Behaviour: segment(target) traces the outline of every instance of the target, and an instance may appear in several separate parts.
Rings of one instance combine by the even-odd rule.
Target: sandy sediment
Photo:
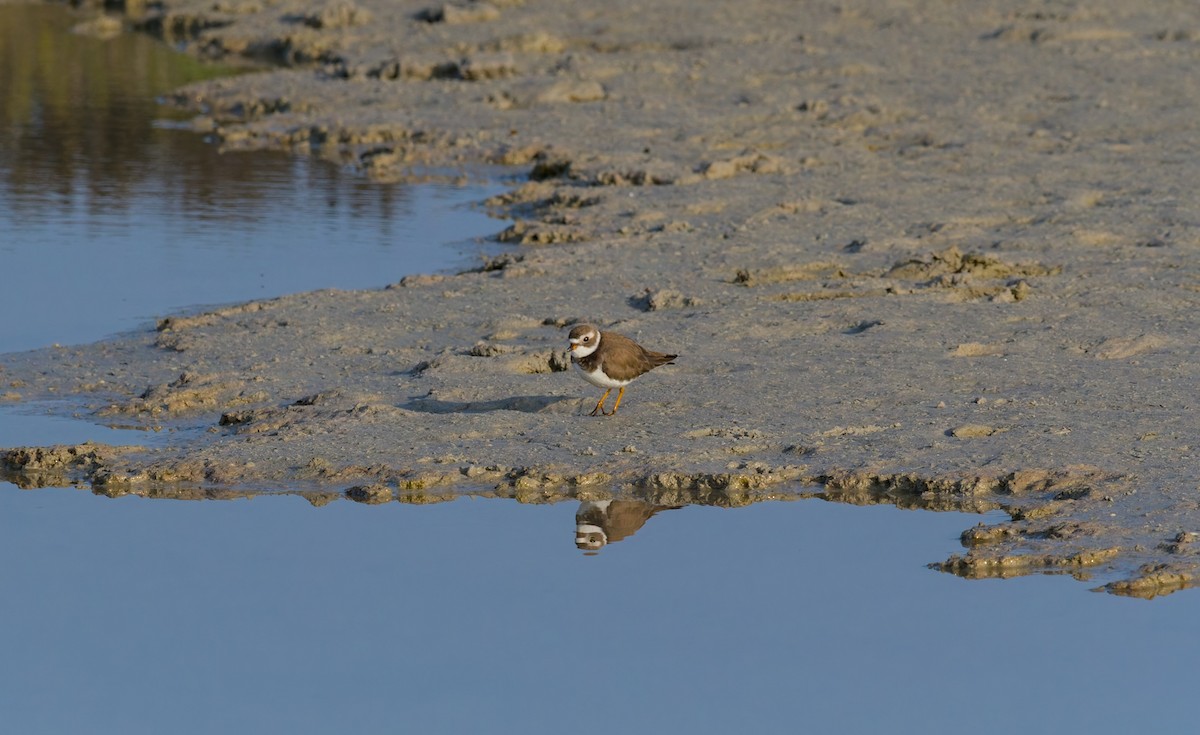
[[[308,293],[161,320],[156,330],[102,343],[0,357],[0,390],[7,401],[61,395],[115,424],[208,427],[158,450],[101,450],[59,469],[106,492],[160,493],[317,483],[366,502],[436,497],[441,491],[498,493],[525,499],[628,497],[666,507],[687,501],[733,504],[816,488],[828,499],[938,509],[1008,511],[1011,522],[964,533],[964,551],[939,567],[972,577],[1054,571],[1107,582],[1112,592],[1152,596],[1190,585],[1200,564],[1189,540],[1200,525],[1195,469],[1199,212],[1194,195],[1200,7],[1182,2],[1031,5],[1007,0],[969,9],[935,2],[581,2],[165,2],[141,23],[201,54],[265,57],[285,68],[194,85],[175,95],[224,149],[284,148],[348,163],[379,179],[422,178],[491,163],[517,167],[529,178],[488,204],[515,222],[497,236],[511,251],[463,274],[406,277],[376,291]],[[681,357],[632,384],[615,418],[586,417],[598,391],[567,372],[565,327],[587,320]],[[30,452],[6,454],[9,477],[31,473]]]

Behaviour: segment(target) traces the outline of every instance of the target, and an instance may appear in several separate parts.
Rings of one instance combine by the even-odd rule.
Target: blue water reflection
[[[288,166],[265,171],[242,185],[274,190],[269,200],[226,207],[228,215],[245,214],[247,221],[222,222],[178,210],[145,191],[135,213],[99,212],[87,217],[63,217],[41,222],[16,218],[0,203],[0,230],[6,233],[0,252],[9,273],[21,275],[0,289],[0,313],[23,315],[5,324],[3,351],[31,349],[55,343],[68,344],[97,340],[114,332],[143,327],[157,318],[183,309],[324,288],[377,288],[411,273],[474,265],[472,239],[495,231],[497,223],[469,206],[500,190],[495,186],[456,187],[431,185],[408,188],[403,201],[391,201],[385,184],[370,194],[356,191],[365,184],[341,173],[325,162],[302,160],[294,166],[315,169],[324,180],[308,188],[280,184],[291,176]],[[457,250],[446,244],[463,243]]]
[[[577,504],[530,506],[504,500],[466,499],[434,506],[365,506],[343,501],[317,508],[295,496],[206,503],[101,497],[70,490],[21,491],[0,483],[0,590],[0,700],[11,732],[326,732],[519,733],[593,729],[616,732],[1054,732],[1153,732],[1190,721],[1195,595],[1182,594],[1152,603],[1085,592],[1080,585],[1051,577],[971,582],[922,568],[957,548],[957,533],[977,520],[975,516],[842,506],[813,500],[729,509],[690,507],[654,515],[638,533],[589,557],[572,547]]]
[[[89,416],[70,416],[62,414],[62,406],[50,403],[45,404],[35,403],[0,404],[0,447],[67,445],[91,442],[119,445],[124,444],[135,444],[145,446],[156,446],[166,443],[169,437],[179,435],[171,431],[154,432],[146,431],[133,431],[96,424]],[[204,429],[196,428],[197,433]]]

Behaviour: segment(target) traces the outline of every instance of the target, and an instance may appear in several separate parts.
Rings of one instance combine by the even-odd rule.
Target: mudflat
[[[970,577],[1057,571],[1100,580],[1109,591],[1150,597],[1194,584],[1199,571],[1200,489],[1196,480],[1200,284],[1197,131],[1200,115],[1200,8],[1194,2],[990,3],[878,0],[857,3],[507,0],[446,3],[364,0],[351,3],[166,0],[136,22],[203,55],[268,58],[282,67],[182,88],[174,97],[224,149],[279,148],[328,157],[383,180],[457,176],[498,163],[528,175],[487,206],[515,222],[497,235],[509,251],[461,274],[408,276],[375,291],[306,293],[160,319],[156,329],[91,345],[0,356],[0,397],[13,402],[59,396],[103,422],[144,427],[201,427],[160,448],[89,446],[12,448],[2,455],[7,479],[26,485],[85,482],[100,492],[199,495],[296,486],[323,487],[361,500],[427,502],[471,491],[530,500],[632,498],[656,505],[702,502],[733,505],[810,492],[839,501],[975,511],[1004,509],[1012,520],[964,532],[965,550],[940,566]],[[632,383],[615,417],[587,416],[600,392],[569,371],[567,332],[587,321],[679,358]]]

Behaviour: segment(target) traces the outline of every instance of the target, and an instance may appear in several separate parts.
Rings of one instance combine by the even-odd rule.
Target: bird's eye
[[[583,342],[587,342],[590,341],[590,336],[584,336],[582,340]]]

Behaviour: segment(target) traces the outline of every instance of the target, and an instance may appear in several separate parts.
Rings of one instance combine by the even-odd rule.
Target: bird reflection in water
[[[653,516],[660,511],[679,508],[683,506],[660,506],[636,500],[582,501],[576,513],[576,546],[588,555],[594,555],[605,545],[619,541],[634,534]]]

